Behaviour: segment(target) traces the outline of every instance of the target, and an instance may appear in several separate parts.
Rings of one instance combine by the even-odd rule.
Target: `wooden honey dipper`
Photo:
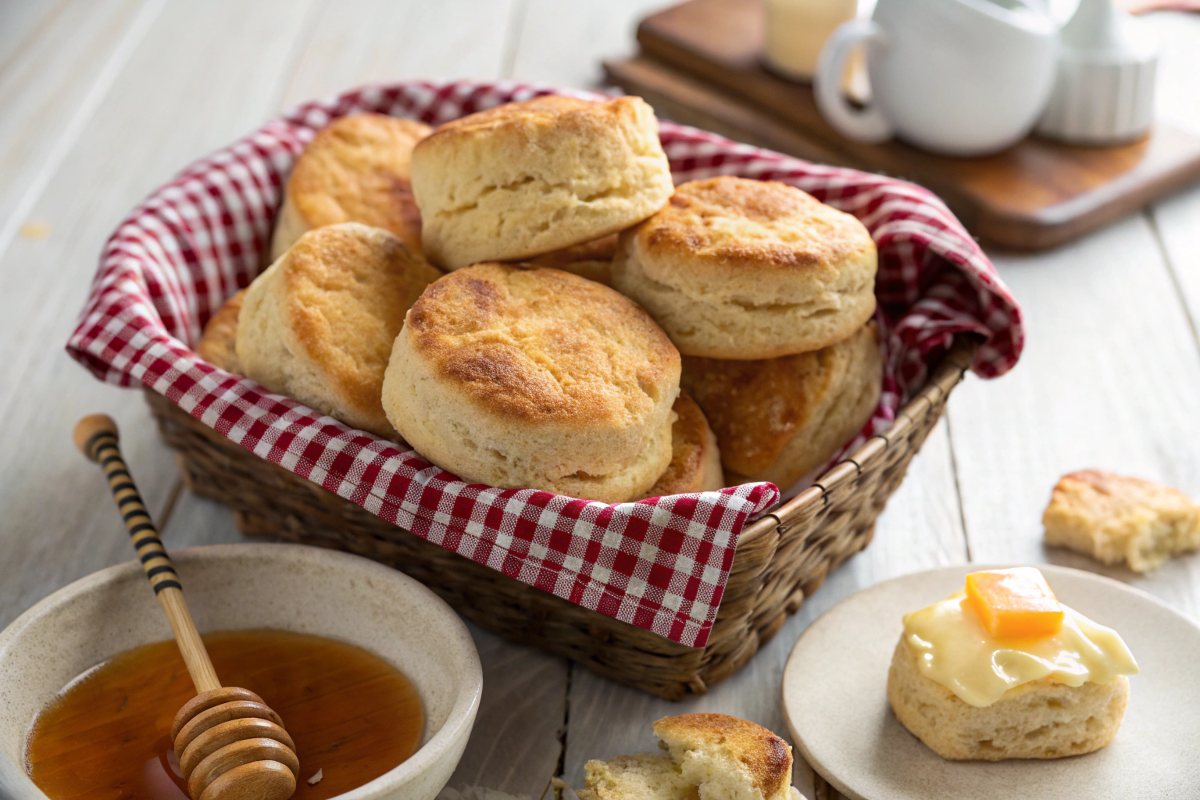
[[[116,422],[105,414],[93,414],[79,420],[74,431],[75,444],[91,460],[102,466],[143,568],[168,619],[197,693],[175,716],[170,737],[192,800],[285,800],[295,792],[299,766],[294,743],[277,714],[265,704],[259,696],[243,688],[222,687],[186,605],[177,574],[121,454]]]

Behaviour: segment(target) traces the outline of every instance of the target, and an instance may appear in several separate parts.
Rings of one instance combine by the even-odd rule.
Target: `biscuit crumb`
[[[313,775],[306,781],[310,785],[315,785],[320,782],[323,778],[323,768],[321,768]]]
[[[47,238],[52,234],[52,228],[48,223],[40,221],[29,221],[22,225],[19,230],[19,234],[24,238],[36,240],[43,240]]]

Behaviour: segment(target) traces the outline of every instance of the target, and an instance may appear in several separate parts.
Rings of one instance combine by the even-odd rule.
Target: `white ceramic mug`
[[[837,28],[822,50],[815,78],[815,96],[822,115],[840,133],[856,141],[882,142],[895,136],[921,148],[948,155],[971,156],[1000,151],[1028,135],[1043,110],[1053,85],[1057,50],[1057,25],[1039,4],[1028,5],[1018,0],[878,0],[872,19],[850,21]],[[851,106],[841,91],[841,77],[853,48],[864,43],[872,100],[862,110]]]

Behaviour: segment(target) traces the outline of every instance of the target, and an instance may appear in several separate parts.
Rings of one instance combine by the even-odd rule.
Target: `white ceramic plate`
[[[1200,797],[1200,627],[1144,593],[1107,578],[1072,569],[1040,565],[1057,596],[1067,605],[1120,633],[1138,661],[1141,672],[1130,678],[1130,700],[1123,724],[1112,744],[1092,754],[1064,759],[994,762],[954,762],[941,759],[910,734],[893,716],[886,697],[886,679],[892,653],[902,630],[902,615],[935,602],[962,588],[966,574],[983,567],[961,566],[920,573],[884,582],[851,596],[817,619],[799,639],[784,670],[783,707],[793,739],[810,765],[846,796],[860,800],[986,799],[1019,798],[1026,800],[1106,797],[1159,799]]]

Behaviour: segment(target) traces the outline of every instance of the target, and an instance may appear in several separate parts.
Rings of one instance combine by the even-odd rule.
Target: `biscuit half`
[[[826,462],[869,421],[879,403],[882,386],[883,361],[875,323],[870,322],[845,341],[819,351],[766,360],[744,361],[684,357],[681,384],[700,406],[717,437],[728,485],[767,480],[785,490]]]
[[[433,283],[413,306],[393,348],[383,387],[383,404],[389,419],[403,438],[429,461],[468,481],[508,488],[526,487],[606,502],[624,502],[643,495],[664,472],[672,458],[672,407],[678,394],[679,355],[660,328],[633,302],[607,287],[562,271],[489,263],[454,271]]]
[[[761,798],[765,800],[791,800],[793,794],[791,785],[793,758],[790,745],[770,731],[752,722],[727,715],[712,713],[697,713],[664,718],[654,724],[654,732],[668,749],[671,757],[679,766],[684,779],[699,787],[704,798]]]
[[[411,156],[416,143],[431,132],[431,128],[419,122],[376,114],[360,114],[338,118],[317,133],[297,160],[287,182],[272,241],[271,260],[277,259],[307,231],[322,226],[347,222],[358,222],[391,231],[416,253],[421,252],[421,220],[413,195],[409,171]]]
[[[1048,677],[1009,689],[997,702],[982,708],[968,704],[946,687],[921,673],[916,652],[901,638],[895,649],[888,676],[887,695],[897,719],[935,753],[950,760],[1051,759],[1093,752],[1112,741],[1121,723],[1128,700],[1129,684],[1124,675],[1103,683],[1088,682],[1073,688]]]
[[[848,338],[874,315],[877,251],[867,229],[856,218],[817,201],[803,191],[784,184],[725,176],[680,184],[668,205],[635,228],[623,233],[613,264],[613,286],[639,302],[661,324],[683,355],[725,359],[765,359],[821,349]]]
[[[650,106],[636,96],[597,101],[551,96],[501,106],[446,123],[416,147],[412,162],[412,183],[423,222],[423,242],[427,258],[446,269],[457,269],[477,262],[522,260],[616,233],[650,216],[667,202],[673,187],[668,162],[659,141],[657,122]]]
[[[390,232],[352,222],[311,230],[249,286],[237,321],[236,354],[244,374],[270,390],[294,398],[353,427],[387,438],[397,437],[381,404],[382,384],[391,348],[409,307],[440,273]]]

